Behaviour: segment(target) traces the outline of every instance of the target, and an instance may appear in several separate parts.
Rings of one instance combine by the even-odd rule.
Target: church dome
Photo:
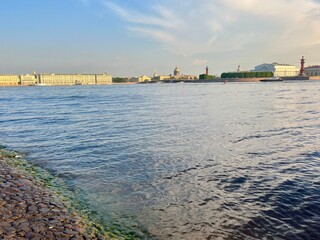
[[[180,70],[177,66],[174,70],[174,76],[180,75]]]

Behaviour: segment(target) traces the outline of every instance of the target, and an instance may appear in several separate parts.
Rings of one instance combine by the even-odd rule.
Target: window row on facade
[[[25,75],[0,75],[0,86],[4,86],[27,85],[25,86],[32,85],[43,84],[50,85],[78,85],[101,84],[112,84],[112,76],[109,74],[27,74]]]

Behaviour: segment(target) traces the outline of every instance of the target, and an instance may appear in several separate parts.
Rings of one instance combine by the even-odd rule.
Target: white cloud
[[[175,15],[169,10],[161,6],[155,6],[153,7],[158,14],[160,16],[154,16],[128,10],[121,7],[109,1],[103,1],[103,4],[108,8],[112,10],[125,20],[132,23],[148,25],[165,28],[168,29],[175,29],[179,27],[179,22],[176,18],[175,20]],[[168,19],[172,19],[169,22]]]
[[[150,38],[159,43],[162,48],[178,57],[188,57],[190,63],[194,66],[205,65],[217,56],[225,63],[224,55],[233,56],[227,60],[232,66],[236,63],[245,62],[249,67],[262,61],[288,61],[288,63],[296,63],[295,60],[306,53],[310,54],[320,47],[320,2],[309,0],[271,0],[267,1],[257,0],[165,0],[156,1],[140,0],[147,6],[143,9],[133,8],[134,4],[121,5],[119,0],[117,5],[115,0],[102,0],[107,8],[124,20],[126,24],[125,28],[130,32],[135,34],[141,38]],[[254,59],[254,55],[259,56]]]
[[[158,29],[147,28],[139,27],[129,27],[129,31],[130,30],[139,34],[143,36],[147,36],[153,38],[153,39],[167,44],[167,45],[174,44],[176,41],[175,37],[173,35],[166,31]]]
[[[165,45],[167,49],[183,54],[193,54],[208,51],[214,52],[235,49],[244,49],[251,46],[249,44],[255,41],[260,41],[264,42],[263,37],[279,44],[285,44],[289,42],[293,45],[302,45],[308,42],[314,42],[319,36],[320,32],[319,23],[316,17],[320,11],[320,5],[309,0],[272,0],[268,1],[256,0],[245,0],[241,1],[235,0],[203,0],[200,4],[198,0],[191,0],[187,1],[169,1],[171,6],[167,6],[168,1],[160,1],[164,5],[158,4],[150,7],[150,12],[139,12],[135,10],[126,9],[110,1],[104,1],[105,6],[112,10],[130,24],[129,30],[139,33],[157,40]],[[297,35],[299,35],[298,41],[295,41]],[[304,28],[306,33],[300,32]],[[310,13],[314,13],[312,19]]]

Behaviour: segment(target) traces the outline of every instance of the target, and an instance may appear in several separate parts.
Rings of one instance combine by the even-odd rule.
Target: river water
[[[137,233],[141,238],[150,239],[320,239],[320,82],[298,82],[294,83],[255,83],[163,84],[97,86],[0,88],[0,143],[26,154],[28,160],[48,170],[66,182],[106,224],[118,224]]]

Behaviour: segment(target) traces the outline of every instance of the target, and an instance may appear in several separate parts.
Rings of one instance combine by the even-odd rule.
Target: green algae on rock
[[[0,237],[4,236],[18,238],[24,238],[41,237],[41,233],[47,231],[52,238],[88,239],[122,239],[127,240],[140,239],[137,234],[120,226],[119,227],[111,226],[113,227],[104,226],[99,220],[94,218],[89,210],[80,202],[75,193],[69,190],[62,180],[54,176],[47,171],[28,162],[21,155],[14,151],[9,150],[0,145],[0,162],[1,166],[0,175],[1,184],[2,189],[19,193],[19,191],[28,192],[28,195],[18,194],[13,194],[9,197],[2,193],[0,195],[0,206],[8,206],[15,207],[7,203],[13,200],[17,202],[17,206],[28,213],[27,217],[12,211],[5,212],[4,208],[0,208],[0,218],[3,218],[10,223],[5,226],[1,226]],[[13,184],[10,182],[14,175],[15,180]],[[38,220],[34,222],[34,217]]]

